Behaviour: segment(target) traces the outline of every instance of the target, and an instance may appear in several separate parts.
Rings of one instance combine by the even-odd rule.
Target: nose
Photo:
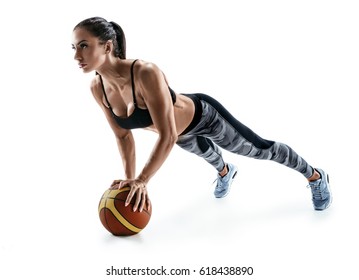
[[[80,61],[82,60],[82,58],[80,54],[78,49],[75,50],[74,58],[75,60]]]

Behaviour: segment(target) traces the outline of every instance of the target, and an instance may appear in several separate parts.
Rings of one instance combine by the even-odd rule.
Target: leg
[[[214,194],[217,198],[221,198],[227,195],[232,182],[237,173],[237,167],[231,164],[225,164],[222,157],[221,151],[218,146],[214,144],[211,140],[200,136],[187,135],[183,135],[178,138],[177,144],[182,148],[203,158],[209,163],[216,168],[219,174],[217,180],[217,185],[215,189]]]
[[[222,148],[234,153],[245,156],[257,159],[273,160],[278,163],[282,164],[299,172],[307,178],[312,178],[314,169],[301,157],[292,149],[285,144],[263,139],[247,127],[234,118],[218,101],[206,95],[198,95],[201,100],[204,101],[203,110],[203,114],[206,118],[208,122],[207,123],[203,122],[202,127],[203,136],[211,139],[211,140]],[[212,128],[210,130],[206,129],[208,127]]]
[[[329,187],[329,177],[322,169],[315,169],[311,166],[291,148],[287,145],[282,143],[267,140],[263,139],[233,117],[222,105],[212,98],[206,95],[199,94],[198,97],[202,100],[203,108],[203,117],[206,120],[202,120],[199,127],[194,132],[209,138],[218,145],[223,148],[234,153],[252,158],[259,159],[271,160],[293,169],[299,172],[306,177],[312,190],[312,201],[316,210],[323,210],[329,207],[332,199]]]
[[[179,136],[176,144],[185,150],[192,153],[196,154],[204,159],[215,168],[219,173],[224,169],[225,165],[222,155],[221,151],[218,146],[214,144],[211,140],[200,136],[186,135]]]

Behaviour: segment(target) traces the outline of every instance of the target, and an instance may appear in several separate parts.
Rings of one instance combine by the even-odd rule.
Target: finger
[[[130,185],[130,183],[129,181],[127,185],[126,183],[126,186],[130,186],[130,188],[127,198],[125,202],[125,206],[128,206],[131,202],[132,201],[133,203],[133,199],[136,194],[136,199],[137,197],[136,193],[137,195],[138,187],[137,189],[136,185]]]
[[[149,198],[147,194],[146,204],[147,202],[147,207],[148,211],[151,211],[152,204],[150,199]]]
[[[114,185],[109,188],[112,190],[117,190],[119,187],[119,185],[117,184]]]
[[[124,187],[128,185],[129,182],[126,180],[118,182],[118,189],[124,188]]]
[[[115,185],[119,183],[120,182],[122,181],[120,180],[113,180],[112,184],[110,185]]]
[[[113,189],[114,190],[119,188],[119,182],[120,184],[121,180],[114,180],[111,185],[110,188],[111,189]]]
[[[146,196],[145,192],[142,192],[142,196],[140,204],[139,212],[142,212],[146,202],[146,198],[147,194]]]
[[[139,205],[141,201],[142,196],[142,192],[141,188],[138,188],[137,190],[135,203],[134,204],[133,211],[135,212],[138,208]]]
[[[127,196],[125,203],[125,207],[127,207],[130,203],[135,193],[134,189],[132,187],[131,189]]]

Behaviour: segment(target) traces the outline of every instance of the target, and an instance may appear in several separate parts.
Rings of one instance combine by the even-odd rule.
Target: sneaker
[[[315,181],[309,182],[309,187],[311,188],[312,194],[312,199],[315,210],[324,210],[330,206],[332,198],[331,195],[329,185],[329,176],[324,171],[320,169],[315,169],[320,173],[321,177],[321,178]]]
[[[229,192],[233,180],[237,174],[238,169],[237,168],[235,165],[229,163],[227,164],[228,172],[224,177],[221,177],[218,173],[218,178],[216,179],[217,183],[216,187],[215,188],[214,194],[216,198],[221,198],[226,196]]]

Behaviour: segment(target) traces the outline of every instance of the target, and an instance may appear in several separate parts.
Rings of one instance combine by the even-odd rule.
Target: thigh
[[[204,154],[206,152],[210,149],[214,149],[214,145],[212,141],[209,139],[201,136],[193,135],[183,135],[179,137],[177,142],[176,143],[177,145],[186,150],[192,153],[194,153],[198,155]]]
[[[185,135],[179,137],[177,144],[182,148],[204,159],[215,168],[219,172],[223,169],[225,165],[220,148],[211,141],[210,139],[200,136]]]
[[[198,134],[210,139],[224,149],[229,150],[235,149],[245,143],[247,143],[259,149],[269,149],[274,143],[274,141],[263,139],[249,128],[239,121],[221,104],[216,100],[209,96],[202,94],[198,94],[198,96],[203,103],[203,118],[208,120],[202,122],[201,130]]]

